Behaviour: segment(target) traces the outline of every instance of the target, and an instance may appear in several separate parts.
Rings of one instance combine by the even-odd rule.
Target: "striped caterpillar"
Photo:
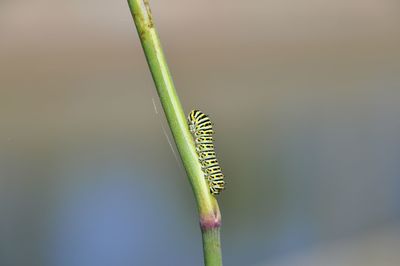
[[[188,122],[190,131],[194,138],[196,147],[196,151],[198,155],[202,168],[204,175],[208,182],[211,194],[218,195],[224,188],[225,183],[224,180],[224,176],[217,160],[213,142],[214,141],[213,136],[214,132],[212,127],[214,127],[209,117],[200,111],[198,110],[192,110],[188,116]]]

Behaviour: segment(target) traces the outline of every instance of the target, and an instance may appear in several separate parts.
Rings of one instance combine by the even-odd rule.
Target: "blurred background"
[[[152,10],[177,89],[186,112],[198,108],[209,114],[215,123],[217,152],[227,180],[227,189],[219,198],[223,217],[222,244],[225,265],[287,266],[291,265],[366,266],[400,265],[400,4],[395,0],[210,1],[153,1]],[[202,246],[195,203],[182,166],[174,157],[162,127],[167,129],[162,112],[156,115],[153,104],[160,110],[159,103],[126,1],[110,1],[0,0],[0,266],[57,266],[202,265]]]

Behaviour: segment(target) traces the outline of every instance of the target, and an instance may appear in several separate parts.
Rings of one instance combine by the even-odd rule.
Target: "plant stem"
[[[204,231],[202,235],[203,239],[203,243],[204,257],[205,265],[221,265],[222,259],[220,249],[221,251],[220,242],[220,233],[219,228],[215,228],[210,230]]]
[[[209,192],[209,188],[200,165],[196,151],[193,139],[188,127],[187,121],[177,94],[173,82],[161,45],[152,17],[148,0],[128,0],[129,5],[137,30],[160,100],[179,153],[195,196],[200,218],[200,224],[203,236],[203,248],[205,265],[210,266],[215,266],[222,265],[222,260],[220,244],[219,230],[221,223],[221,217],[217,201]]]

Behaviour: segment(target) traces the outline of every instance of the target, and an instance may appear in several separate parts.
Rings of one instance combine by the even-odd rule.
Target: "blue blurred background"
[[[154,16],[185,112],[198,108],[209,114],[215,123],[217,151],[227,179],[227,189],[219,199],[223,217],[222,242],[225,265],[289,266],[334,265],[391,266],[400,264],[400,6],[397,0],[276,1],[201,1],[155,1],[151,2]],[[175,159],[162,128],[167,128],[162,113],[156,114],[153,103],[160,107],[126,1],[1,0],[0,8],[0,266],[202,265],[201,239],[194,200],[182,166]]]

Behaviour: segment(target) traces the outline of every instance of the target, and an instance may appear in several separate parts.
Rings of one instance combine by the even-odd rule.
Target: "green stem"
[[[215,266],[222,265],[219,232],[221,221],[220,211],[216,199],[211,195],[198,159],[193,139],[188,127],[187,121],[175,89],[173,82],[161,45],[152,17],[148,0],[128,0],[129,5],[139,36],[160,100],[179,153],[195,196],[200,218],[200,224],[203,235],[203,246],[205,265],[210,266]]]
[[[215,228],[210,230],[204,231],[202,236],[203,238],[203,243],[204,257],[205,265],[221,265],[222,259],[220,249],[221,251],[220,242],[220,230],[219,228]]]

